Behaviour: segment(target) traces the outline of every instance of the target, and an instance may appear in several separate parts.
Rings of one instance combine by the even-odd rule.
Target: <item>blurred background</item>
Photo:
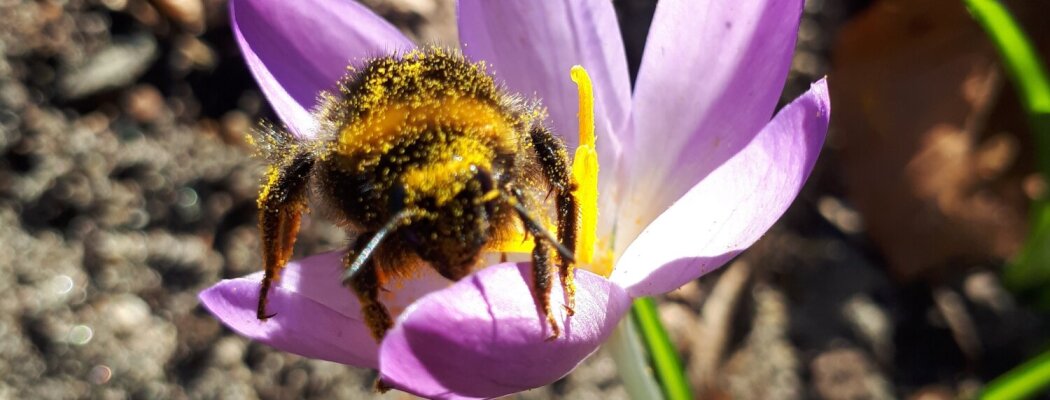
[[[1028,244],[1035,201],[1046,194],[1046,178],[1036,172],[1040,155],[1031,121],[992,41],[959,0],[808,0],[782,104],[799,95],[813,80],[829,75],[834,110],[828,142],[805,189],[788,213],[760,242],[729,265],[659,299],[659,310],[695,394],[701,398],[946,399],[973,397],[996,378],[1042,353],[1050,342],[1049,272],[1025,255],[1050,243]],[[263,165],[251,157],[243,136],[261,118],[275,119],[243,62],[230,31],[225,0],[0,0],[0,398],[239,398],[371,398],[373,372],[278,352],[234,335],[199,306],[196,293],[221,279],[243,275],[260,269],[255,200]],[[420,43],[456,44],[453,0],[366,0],[362,1]],[[627,396],[611,357],[601,349],[570,376],[515,398],[619,399]],[[616,0],[632,72],[637,69],[655,0]],[[1045,1],[1005,1],[1046,60],[1050,45]],[[322,221],[307,219],[296,248],[297,256],[344,247],[345,233]]]

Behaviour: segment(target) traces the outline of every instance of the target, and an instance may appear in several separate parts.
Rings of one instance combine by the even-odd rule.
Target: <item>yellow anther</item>
[[[579,145],[576,150],[572,170],[573,179],[576,185],[575,195],[581,212],[580,223],[580,229],[576,245],[576,261],[585,266],[593,265],[597,235],[598,191],[598,173],[599,169],[596,148],[593,87],[587,71],[581,66],[577,65],[571,69],[571,77],[578,87],[579,105],[578,119],[579,123]]]
[[[593,88],[589,75],[582,66],[574,66],[571,71],[571,77],[578,87],[579,101],[579,145],[575,153],[572,168],[572,179],[576,187],[574,193],[581,213],[580,218],[579,233],[577,237],[575,258],[579,266],[607,277],[611,272],[612,261],[604,258],[595,260],[595,251],[597,239],[598,191],[598,160],[596,149]],[[505,232],[506,238],[490,250],[507,253],[526,253],[532,250],[534,242],[521,226],[515,232]],[[556,233],[556,226],[548,226],[548,231]]]
[[[578,115],[580,148],[587,147],[594,151],[596,139],[594,131],[595,124],[594,119],[594,101],[592,84],[588,72],[581,66],[577,65],[572,67],[571,72],[571,78],[578,88],[579,106]]]

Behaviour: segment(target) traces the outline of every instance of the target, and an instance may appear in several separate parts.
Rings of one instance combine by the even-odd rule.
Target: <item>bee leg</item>
[[[572,253],[575,253],[579,221],[579,207],[573,192],[575,184],[570,177],[568,154],[563,143],[548,130],[537,126],[530,131],[531,140],[544,174],[556,193],[556,201],[558,232],[558,241]],[[576,288],[574,278],[573,260],[567,257],[559,256],[559,272],[566,299],[566,310],[570,316],[574,314]]]
[[[574,196],[570,193],[560,193],[556,200],[558,216],[558,220],[559,240],[563,243],[571,243],[567,245],[575,252],[575,247],[578,212],[577,204]],[[560,262],[559,267],[559,271],[566,298],[566,310],[570,316],[574,315],[576,287],[574,280],[574,274],[573,261],[564,257],[559,257]]]
[[[283,166],[271,166],[267,182],[263,186],[258,200],[262,250],[265,270],[257,306],[257,319],[265,320],[275,315],[266,313],[266,306],[270,290],[273,284],[279,277],[280,271],[290,259],[300,224],[302,212],[306,209],[306,190],[310,171],[313,165],[313,160],[306,152],[294,157]]]
[[[404,209],[397,213],[382,227],[377,232],[363,234],[357,238],[354,251],[348,254],[344,261],[346,268],[342,277],[343,284],[353,290],[358,297],[361,304],[361,309],[372,335],[379,342],[392,326],[392,320],[387,309],[379,300],[379,293],[384,290],[382,286],[382,279],[374,261],[373,256],[385,238],[399,228],[410,224],[414,220],[425,216],[425,212],[418,209]]]
[[[392,319],[387,309],[379,300],[379,295],[382,288],[382,281],[370,252],[367,247],[376,234],[363,235],[357,239],[356,249],[347,255],[344,261],[347,268],[356,267],[353,274],[345,277],[343,283],[353,291],[357,296],[361,305],[361,311],[373,337],[377,342],[381,341],[385,334],[392,326]]]
[[[535,241],[535,246],[532,252],[534,287],[533,293],[538,306],[542,309],[545,317],[551,328],[552,335],[545,340],[550,342],[560,336],[560,328],[553,314],[550,301],[552,278],[551,274],[550,251],[549,245],[537,235]]]

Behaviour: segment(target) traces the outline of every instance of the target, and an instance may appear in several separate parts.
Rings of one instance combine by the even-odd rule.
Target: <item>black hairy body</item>
[[[571,313],[574,291],[571,270],[579,215],[564,144],[540,123],[544,113],[503,92],[480,65],[468,63],[459,54],[433,49],[405,56],[374,59],[359,71],[353,71],[340,83],[338,92],[322,95],[323,105],[317,116],[321,126],[318,138],[303,140],[277,129],[263,129],[255,141],[270,163],[268,177],[260,192],[259,203],[265,273],[258,306],[258,318],[266,320],[266,297],[282,266],[289,260],[301,214],[311,206],[320,209],[347,228],[355,239],[347,256],[343,283],[359,297],[365,319],[377,341],[392,326],[392,320],[378,293],[390,277],[406,277],[421,265],[429,265],[448,279],[459,280],[479,264],[481,253],[517,236],[512,233],[521,225],[533,236],[534,296],[538,307],[552,326],[552,339],[560,334],[549,304],[554,268],[561,276]],[[553,198],[558,237],[545,230],[549,198]]]

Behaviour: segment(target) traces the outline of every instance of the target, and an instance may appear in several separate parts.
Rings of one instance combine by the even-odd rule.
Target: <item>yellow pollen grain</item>
[[[511,129],[510,122],[505,120],[496,109],[475,99],[452,97],[439,102],[434,101],[418,104],[398,102],[376,105],[369,115],[345,127],[339,135],[338,152],[345,154],[367,154],[374,155],[372,160],[362,163],[363,166],[376,163],[401,136],[403,132],[418,130],[433,126],[446,126],[457,129],[472,129],[477,131],[479,136],[499,138],[501,133]]]
[[[526,254],[531,252],[534,248],[534,242],[531,235],[526,231],[524,227],[519,224],[514,227],[515,230],[504,233],[508,236],[501,241],[491,250],[502,253],[517,253]],[[556,231],[556,227],[548,227],[549,231],[554,232]],[[555,230],[549,230],[552,228]]]
[[[587,71],[581,66],[577,65],[571,69],[571,78],[578,86],[579,106],[578,120],[579,124],[579,145],[576,150],[572,167],[572,174],[576,187],[574,193],[580,208],[580,229],[576,245],[576,261],[585,266],[590,266],[594,263],[595,251],[595,244],[597,240],[598,190],[598,174],[599,168],[596,150],[596,137],[595,132],[593,87]],[[604,271],[595,271],[600,273]]]
[[[267,183],[263,185],[257,200],[257,204],[260,208],[264,207],[265,201],[270,197],[271,188],[275,186],[280,174],[280,168],[275,165],[270,165],[267,171],[266,176]]]

